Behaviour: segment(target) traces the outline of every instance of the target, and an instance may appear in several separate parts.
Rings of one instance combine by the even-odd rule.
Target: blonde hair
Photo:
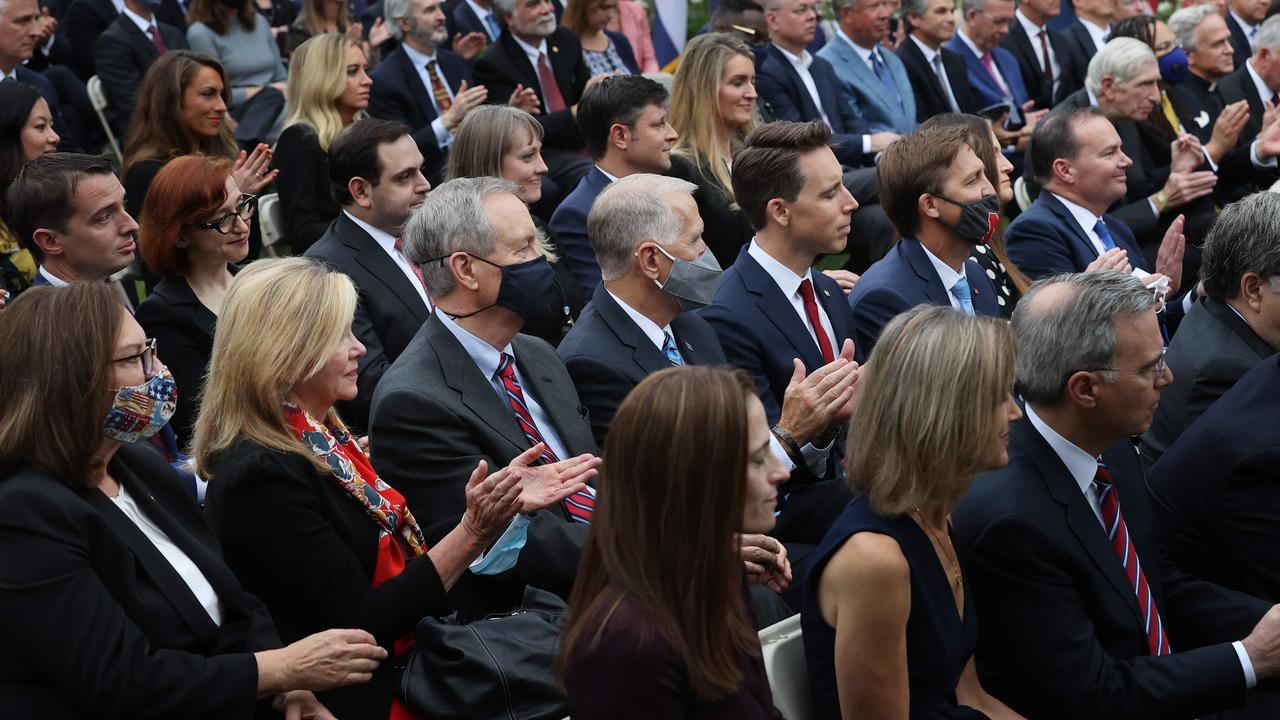
[[[300,454],[323,472],[329,472],[295,436],[284,418],[282,407],[297,385],[317,374],[328,361],[350,327],[357,302],[356,288],[347,276],[315,260],[299,258],[257,260],[239,273],[231,284],[219,318],[191,450],[198,475],[212,481],[213,457],[245,438],[278,452]],[[328,418],[340,422],[331,409]]]
[[[333,33],[314,35],[297,47],[291,57],[287,83],[287,102],[290,112],[285,125],[306,124],[315,129],[321,149],[327,150],[335,137],[345,127],[336,103],[345,91],[348,50],[353,47],[363,49],[346,35]],[[365,117],[366,112],[360,110],[353,119]]]
[[[914,510],[950,509],[966,490],[977,473],[991,468],[991,455],[997,432],[997,412],[1011,393],[1017,344],[1008,322],[996,318],[970,317],[948,306],[923,305],[897,316],[885,327],[869,359],[851,419],[846,458],[847,480],[855,493],[865,495],[875,511],[883,516],[902,515]]]
[[[726,33],[710,33],[696,37],[686,45],[673,80],[670,108],[670,122],[679,135],[674,151],[688,158],[721,185],[732,203],[733,190],[729,167],[730,157],[724,157],[722,150],[725,130],[718,103],[719,90],[727,64],[733,56],[740,55],[754,61],[754,56],[745,41]],[[754,128],[754,123],[731,132],[730,146],[735,149]]]

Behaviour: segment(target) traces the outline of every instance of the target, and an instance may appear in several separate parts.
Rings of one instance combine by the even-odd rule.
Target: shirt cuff
[[[1253,689],[1257,684],[1257,678],[1251,661],[1241,641],[1232,642],[1232,647],[1235,651],[1240,661],[1244,676],[1246,689]]]
[[[872,145],[870,135],[862,135],[862,153],[867,154],[871,153],[871,149]]]
[[[1148,197],[1148,202],[1153,214],[1157,218],[1159,218],[1161,213],[1155,202]]]
[[[1182,304],[1184,315],[1190,313],[1196,293],[1193,289],[1192,291],[1185,293],[1183,297]]]
[[[1260,159],[1257,153],[1258,147],[1258,142],[1256,139],[1250,146],[1250,158],[1253,165],[1260,168],[1275,168],[1277,165],[1277,160],[1274,156],[1264,161]]]
[[[453,134],[445,128],[442,117],[437,117],[432,121],[431,126],[437,142],[437,146],[442,149],[449,146],[453,139]]]
[[[776,436],[771,431],[770,436],[770,448],[773,454],[789,471],[794,470],[796,466],[794,462],[788,454]]]
[[[1208,164],[1213,172],[1218,173],[1218,165],[1210,156],[1206,149],[1202,148],[1202,152],[1205,159]]]

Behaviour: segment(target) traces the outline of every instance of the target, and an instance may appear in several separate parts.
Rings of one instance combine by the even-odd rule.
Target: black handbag
[[[415,631],[415,646],[403,668],[400,683],[400,698],[411,710],[433,720],[560,720],[568,715],[567,702],[557,689],[553,670],[567,607],[557,595],[527,586],[521,606],[511,613],[494,615],[467,623],[458,622],[456,615],[445,618],[423,617]]]

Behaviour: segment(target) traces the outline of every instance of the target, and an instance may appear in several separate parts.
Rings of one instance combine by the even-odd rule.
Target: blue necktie
[[[888,93],[897,103],[900,109],[904,109],[902,98],[891,74],[881,60],[878,50],[872,50],[871,56],[874,72],[885,88]]]
[[[1098,220],[1093,229],[1099,239],[1107,250],[1117,248],[1108,229],[1102,220]]]
[[[952,293],[960,303],[961,309],[966,315],[974,316],[975,312],[972,301],[972,293],[966,276],[962,274],[951,288]]]
[[[672,335],[668,332],[664,332],[665,339],[662,350],[673,366],[683,366],[684,362],[675,345]]]
[[[496,40],[500,34],[501,31],[492,12],[485,17],[485,22],[489,30],[491,40]]]

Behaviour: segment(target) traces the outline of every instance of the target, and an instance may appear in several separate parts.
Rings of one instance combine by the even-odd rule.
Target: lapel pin
[[[556,46],[552,46],[550,50],[554,53],[558,53],[558,47]]]
[[[828,290],[824,289],[823,292],[824,296],[829,298],[830,296],[830,294]]]
[[[690,343],[686,342],[685,341],[684,345],[686,349],[687,350],[691,352],[693,351],[693,349]]]

